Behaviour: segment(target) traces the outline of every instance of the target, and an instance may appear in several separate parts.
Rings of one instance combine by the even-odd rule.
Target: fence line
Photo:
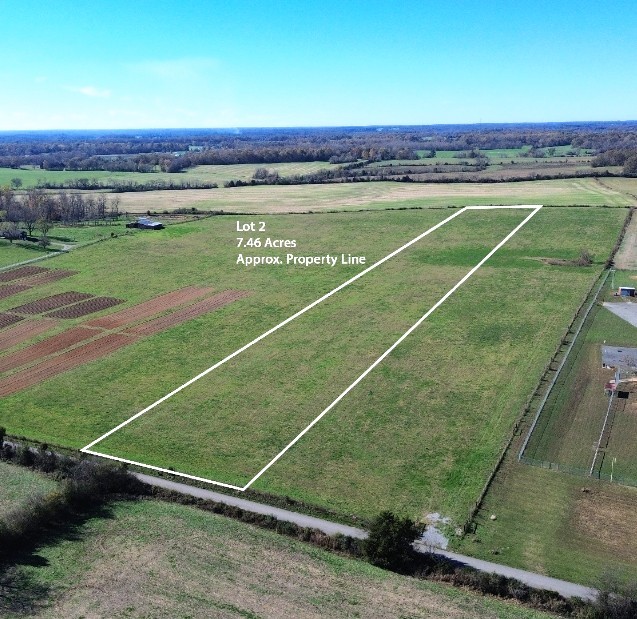
[[[584,314],[578,327],[574,333],[561,361],[544,395],[541,400],[529,430],[518,455],[518,461],[521,461],[532,435],[534,431],[548,399],[566,363],[584,325],[602,289],[605,284],[610,273],[610,269],[606,269],[601,277],[601,281],[588,306]],[[554,355],[553,359],[557,358],[564,341],[576,322],[583,306],[595,287],[595,282],[575,315],[559,348]],[[550,369],[550,363],[547,369]]]

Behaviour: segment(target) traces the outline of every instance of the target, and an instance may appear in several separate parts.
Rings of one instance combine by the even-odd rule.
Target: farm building
[[[133,228],[155,230],[159,230],[164,228],[164,224],[160,222],[154,221],[146,217],[139,217],[136,221],[127,223],[125,228]]]
[[[633,287],[623,287],[623,286],[618,288],[618,295],[622,297],[635,297],[636,295],[636,289]]]

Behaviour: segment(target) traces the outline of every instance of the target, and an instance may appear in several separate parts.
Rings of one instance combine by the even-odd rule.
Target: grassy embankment
[[[414,580],[375,568],[363,562],[342,557],[258,528],[184,506],[153,501],[115,503],[108,511],[73,527],[72,533],[49,538],[35,550],[18,557],[13,589],[0,602],[1,616],[11,619],[27,615],[40,619],[83,616],[108,617],[306,617],[386,617],[391,616],[508,619],[541,619],[549,615],[443,585]],[[30,492],[51,489],[53,482],[28,470],[0,463],[4,480],[11,480],[0,489],[0,506],[14,501]],[[20,489],[20,496],[14,492],[13,485]]]

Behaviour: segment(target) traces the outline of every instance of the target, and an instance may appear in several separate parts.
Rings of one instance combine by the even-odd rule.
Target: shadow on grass
[[[87,536],[84,526],[88,521],[95,519],[114,519],[112,504],[102,504],[68,514],[66,519],[53,522],[45,528],[40,530],[37,535],[25,539],[23,543],[12,551],[0,549],[0,617],[25,617],[34,615],[41,609],[49,604],[56,593],[54,587],[39,576],[39,570],[49,566],[49,560],[37,553],[44,548],[53,547],[63,542],[80,542]]]

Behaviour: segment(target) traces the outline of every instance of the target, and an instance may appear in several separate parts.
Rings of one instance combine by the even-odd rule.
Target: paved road
[[[632,325],[637,327],[637,303],[629,302],[604,302],[603,306],[616,315]]]
[[[367,538],[367,532],[361,529],[271,506],[205,489],[198,488],[185,484],[139,473],[134,473],[138,479],[147,484],[181,493],[238,507],[250,512],[273,516],[280,520],[294,523],[300,526],[318,529],[330,535],[338,533],[360,539]],[[415,546],[418,551],[433,553],[485,572],[490,572],[517,579],[531,587],[555,591],[566,597],[579,597],[585,599],[594,599],[596,590],[573,583],[514,568],[435,548],[417,543]]]

